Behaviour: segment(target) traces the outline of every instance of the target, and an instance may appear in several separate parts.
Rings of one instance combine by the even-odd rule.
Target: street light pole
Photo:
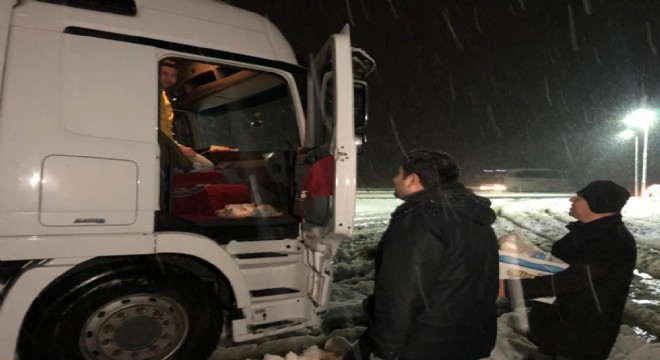
[[[625,122],[630,126],[634,126],[642,129],[644,138],[642,160],[641,188],[639,189],[640,193],[645,191],[646,187],[648,156],[648,138],[650,125],[654,121],[656,116],[654,112],[650,110],[642,108],[634,111],[626,117]]]
[[[634,140],[635,151],[634,170],[634,193],[637,198],[641,195],[639,191],[639,176],[638,171],[639,165],[639,138],[635,133]]]
[[[641,191],[643,192],[646,188],[647,173],[648,155],[648,142],[649,128],[649,124],[647,121],[643,126],[644,141],[643,144],[642,176],[641,185]]]
[[[639,191],[639,137],[637,133],[631,130],[625,130],[617,136],[622,139],[627,140],[634,137],[634,196],[640,196]]]

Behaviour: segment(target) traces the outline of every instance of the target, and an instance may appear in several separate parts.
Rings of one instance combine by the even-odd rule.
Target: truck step
[[[296,293],[300,293],[298,289],[284,288],[272,288],[268,289],[251,290],[249,294],[253,297],[262,297],[280,295]]]
[[[285,328],[289,328],[298,324],[302,324],[298,321],[288,320],[284,320],[276,322],[267,324],[258,325],[254,325],[250,326],[251,330],[255,333],[262,333],[271,332],[271,331]]]
[[[262,252],[258,253],[235,254],[234,256],[239,266],[243,268],[258,267],[270,266],[271,265],[279,264],[297,263],[301,261],[301,253],[297,252],[296,253],[278,252]]]
[[[251,299],[253,304],[262,304],[275,301],[287,300],[304,297],[307,295],[299,289],[280,287],[277,288],[259,289],[250,291]]]

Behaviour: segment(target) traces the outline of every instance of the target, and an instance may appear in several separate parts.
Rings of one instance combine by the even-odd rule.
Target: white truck
[[[214,349],[223,330],[236,343],[319,324],[328,305],[334,255],[341,241],[351,238],[355,203],[356,159],[366,120],[366,84],[360,80],[376,66],[366,53],[352,49],[347,28],[331,38],[306,68],[299,66],[293,51],[279,31],[266,18],[214,0],[0,0],[0,287],[0,359],[206,359]],[[178,163],[180,148],[159,129],[162,106],[159,67],[165,60],[178,65],[178,80],[168,93],[174,118],[174,140],[205,155],[213,164],[213,169],[190,173]]]

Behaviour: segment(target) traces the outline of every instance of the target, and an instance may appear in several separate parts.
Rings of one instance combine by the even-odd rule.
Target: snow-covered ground
[[[282,359],[288,351],[287,360],[335,359],[317,348],[339,351],[347,346],[345,339],[352,342],[362,333],[366,322],[360,303],[373,290],[373,258],[377,244],[388,223],[390,214],[400,202],[388,194],[379,193],[367,194],[362,193],[358,196],[354,240],[343,243],[337,255],[330,308],[324,319],[321,329],[306,330],[276,339],[267,339],[259,343],[230,348],[221,347],[211,356],[211,360]],[[637,240],[638,246],[638,263],[631,291],[624,315],[624,324],[609,359],[660,359],[660,277],[660,203],[633,197],[623,211],[624,221]],[[570,205],[567,197],[536,199],[504,198],[493,199],[493,207],[498,213],[498,219],[494,226],[496,233],[500,236],[517,229],[544,250],[549,250],[552,244],[567,232],[565,225],[573,219],[566,214]],[[527,359],[534,352],[535,346],[527,340],[519,328],[517,315],[509,309],[506,302],[500,302],[501,313],[498,322],[498,340],[490,358],[494,360]],[[281,357],[265,354],[281,354]]]

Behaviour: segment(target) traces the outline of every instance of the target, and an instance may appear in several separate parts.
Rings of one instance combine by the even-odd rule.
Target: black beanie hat
[[[631,195],[627,189],[609,180],[598,180],[590,183],[582,189],[577,192],[578,195],[586,200],[592,212],[597,213],[620,212]]]

